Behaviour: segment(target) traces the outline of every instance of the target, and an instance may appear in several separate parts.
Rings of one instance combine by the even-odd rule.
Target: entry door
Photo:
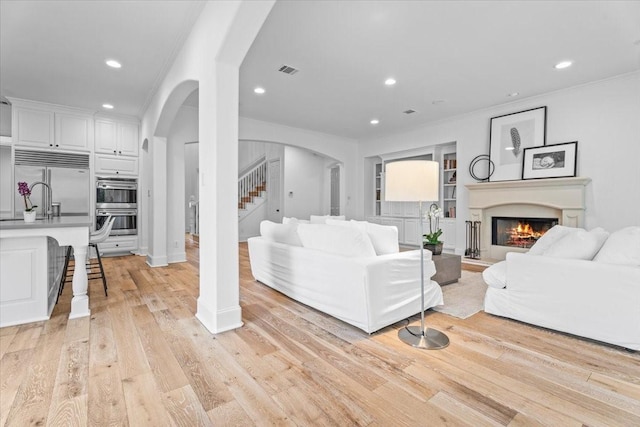
[[[281,205],[281,194],[280,159],[270,160],[268,167],[267,200],[267,217],[270,221],[279,222],[282,220]]]
[[[330,210],[331,215],[334,216],[340,215],[340,167],[336,166],[331,169],[331,190],[330,201],[331,205]]]

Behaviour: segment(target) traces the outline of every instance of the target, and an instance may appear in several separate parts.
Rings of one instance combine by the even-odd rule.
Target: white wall
[[[319,215],[328,213],[329,206],[323,204],[323,199],[325,175],[325,158],[304,149],[287,146],[284,150],[284,173],[283,216],[294,217],[302,219],[308,219],[310,215]]]
[[[616,78],[525,99],[516,102],[482,110],[401,133],[383,137],[360,141],[358,161],[358,215],[364,215],[363,191],[369,187],[365,185],[365,158],[381,154],[453,141],[457,141],[458,155],[458,199],[457,250],[463,250],[465,243],[465,221],[468,217],[467,191],[463,185],[476,182],[469,176],[468,165],[476,155],[489,153],[489,124],[492,117],[547,105],[547,144],[578,141],[578,176],[589,177],[593,180],[587,189],[586,227],[591,228],[599,226],[612,231],[630,225],[640,225],[640,71]]]
[[[186,219],[187,200],[185,194],[186,183],[185,164],[185,143],[198,141],[198,109],[190,106],[182,106],[172,124],[167,137],[167,205],[166,209],[167,215],[167,257],[169,263],[186,261],[185,242],[184,234]]]
[[[241,117],[239,121],[239,139],[280,143],[289,146],[304,148],[331,158],[343,164],[343,176],[341,176],[341,204],[344,214],[349,218],[361,218],[362,214],[358,217],[359,210],[356,203],[357,183],[356,175],[357,171],[357,159],[358,145],[356,140],[302,129]],[[322,206],[322,213],[328,214],[330,207],[327,203],[326,206]],[[288,192],[285,187],[285,200]]]

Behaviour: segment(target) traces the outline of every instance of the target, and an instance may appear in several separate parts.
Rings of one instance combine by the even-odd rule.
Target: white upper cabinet
[[[138,157],[138,137],[139,127],[137,123],[125,122],[102,118],[95,119],[95,152],[106,154]]]
[[[89,114],[71,108],[20,100],[12,100],[12,139],[15,144],[25,145],[43,148],[62,149],[88,151],[92,148],[93,128],[93,117]]]
[[[12,136],[15,143],[29,145],[33,145],[43,147],[54,147],[54,113],[50,111],[13,106],[12,129]]]
[[[93,120],[91,116],[75,114],[61,113],[55,113],[55,147],[65,149],[84,150],[88,150],[92,139],[93,129]]]

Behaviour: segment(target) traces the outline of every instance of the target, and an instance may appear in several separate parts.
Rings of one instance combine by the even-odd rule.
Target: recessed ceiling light
[[[384,83],[388,86],[391,86],[396,84],[396,80],[393,78],[387,78]]]
[[[555,66],[556,69],[564,69],[569,67],[572,65],[572,61],[564,61],[557,63]]]
[[[375,125],[379,124],[379,120],[377,119],[373,119],[369,122],[373,125]]]
[[[112,109],[115,107],[111,104],[106,103],[102,105],[103,108],[108,109]]]
[[[519,95],[519,92],[514,92],[507,94],[507,97],[515,97]]]
[[[105,62],[107,66],[118,69],[122,67],[121,63],[115,60],[111,59]]]
[[[261,87],[257,87],[254,89],[254,93],[259,94],[263,94],[265,93],[265,89]]]

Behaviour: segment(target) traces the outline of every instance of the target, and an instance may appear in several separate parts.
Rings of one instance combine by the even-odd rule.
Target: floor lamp
[[[384,197],[385,201],[395,201],[418,202],[419,206],[420,252],[421,316],[421,326],[406,326],[399,331],[398,336],[401,341],[414,347],[424,349],[441,349],[449,346],[449,338],[443,333],[434,329],[425,327],[424,314],[425,309],[424,292],[424,274],[423,219],[422,202],[439,200],[439,167],[438,162],[422,160],[405,160],[385,163],[385,180]]]

